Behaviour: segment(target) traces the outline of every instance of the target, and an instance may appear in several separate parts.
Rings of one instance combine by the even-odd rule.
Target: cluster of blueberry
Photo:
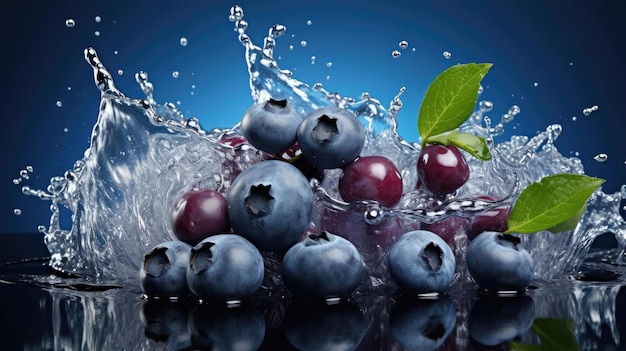
[[[388,208],[397,206],[403,194],[402,177],[392,161],[382,156],[360,156],[365,140],[365,132],[359,120],[349,111],[336,107],[324,107],[313,111],[303,118],[286,100],[270,100],[251,106],[244,114],[239,128],[245,142],[264,152],[275,156],[251,166],[237,175],[225,196],[211,189],[193,189],[182,197],[175,206],[172,219],[173,231],[179,240],[160,244],[147,254],[140,273],[140,282],[144,293],[150,296],[182,296],[190,294],[203,298],[227,299],[244,297],[256,293],[264,278],[264,262],[260,251],[283,252],[282,275],[284,283],[294,295],[322,298],[349,295],[357,288],[365,271],[364,259],[350,239],[349,230],[311,232],[309,228],[313,206],[313,196],[309,178],[322,179],[325,169],[343,169],[338,184],[338,191],[344,201],[375,201]],[[393,224],[402,234],[388,243],[388,262],[389,272],[400,288],[418,293],[444,292],[452,281],[456,264],[452,244],[454,235],[462,226],[473,240],[467,250],[467,266],[476,282],[484,288],[499,290],[523,290],[533,278],[533,264],[527,252],[520,248],[514,237],[498,233],[505,230],[509,207],[498,207],[471,219],[448,217],[423,229],[421,223]],[[433,144],[424,147],[417,162],[418,182],[416,186],[437,196],[453,193],[469,179],[469,168],[461,152],[454,146]]]

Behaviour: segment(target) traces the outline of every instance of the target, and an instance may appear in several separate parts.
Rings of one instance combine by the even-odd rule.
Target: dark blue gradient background
[[[365,90],[387,105],[402,86],[406,86],[403,109],[399,114],[400,133],[407,140],[417,140],[416,118],[423,95],[431,79],[452,64],[470,62],[492,62],[494,66],[483,82],[485,90],[481,98],[495,103],[490,115],[495,121],[515,103],[522,111],[497,141],[502,141],[514,134],[532,135],[553,123],[562,123],[564,130],[556,145],[565,156],[578,151],[588,174],[606,178],[605,191],[614,192],[626,181],[626,161],[624,117],[626,30],[622,7],[618,1],[353,1],[239,1],[249,25],[248,33],[259,46],[271,25],[278,23],[286,25],[288,33],[277,39],[276,55],[282,68],[293,70],[295,78],[308,83],[322,82],[327,90],[356,98]],[[98,5],[85,1],[31,2],[6,0],[0,6],[1,48],[2,146],[0,232],[35,232],[38,224],[48,225],[50,203],[22,195],[19,187],[11,183],[21,169],[31,164],[35,170],[27,184],[40,189],[48,185],[50,178],[70,168],[88,146],[91,129],[97,118],[100,94],[93,82],[92,70],[83,59],[83,49],[92,45],[114,77],[117,87],[129,97],[144,97],[134,78],[135,71],[146,70],[155,87],[155,99],[160,102],[181,102],[180,107],[187,117],[197,116],[205,128],[232,126],[251,102],[244,51],[227,17],[233,1],[106,1]],[[410,44],[396,60],[390,54],[402,39]],[[598,104],[599,110],[585,118],[583,108]],[[598,152],[610,155],[604,164],[592,160]],[[74,28],[65,27],[67,17],[77,21]],[[181,36],[189,39],[186,48],[179,45]],[[446,50],[453,54],[449,61],[441,55]],[[172,78],[172,71],[180,71],[179,79]],[[14,208],[22,209],[20,217],[13,214]],[[57,99],[63,102],[62,108],[55,106]],[[311,65],[310,56],[316,56],[316,63]],[[95,15],[103,19],[95,23]]]

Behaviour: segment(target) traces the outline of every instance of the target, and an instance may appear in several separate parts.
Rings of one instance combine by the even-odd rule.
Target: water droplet
[[[449,51],[444,51],[443,54],[444,58],[449,59],[453,56],[452,55]]]
[[[393,50],[391,54],[393,58],[397,58],[401,56],[401,52],[397,50]]]
[[[294,46],[293,45],[289,45],[289,50],[292,51],[294,50]]]
[[[232,6],[230,10],[229,20],[232,22],[237,21],[242,19],[244,15],[243,10],[240,5],[234,5],[236,6]]]
[[[316,56],[311,56],[311,64],[315,64]]]
[[[66,126],[64,129],[63,127],[63,130],[66,134],[69,130]]]
[[[306,47],[307,46],[307,42],[304,40],[303,39],[300,43],[300,44],[302,47]]]
[[[75,23],[74,19],[73,19],[69,18],[71,19],[66,19],[65,23],[66,27],[70,28],[75,26],[76,23]]]
[[[482,93],[484,89],[482,85],[479,85],[478,93],[479,95],[482,94]]]
[[[99,16],[95,16],[95,19],[94,19],[96,23],[100,23],[101,21],[101,17]]]
[[[179,72],[177,71],[173,71],[172,73],[172,77],[174,78],[178,78],[179,76]]]
[[[114,55],[118,55],[118,51],[116,49],[114,52]]]
[[[312,25],[312,21],[311,20],[307,20],[306,23],[308,26]]]
[[[13,184],[18,185],[21,183],[21,178],[14,178],[12,181]]]
[[[572,121],[577,121],[577,117],[576,116],[572,116],[571,120],[572,118]]]
[[[71,91],[72,90],[71,86],[68,86],[67,89],[69,91]]]
[[[578,157],[579,155],[580,157],[580,153],[578,151],[573,154]]]
[[[491,101],[485,100],[481,100],[479,103],[479,108],[481,112],[487,112],[491,111],[493,107],[493,103]]]
[[[62,101],[58,100],[56,102],[56,106],[58,107],[62,107],[63,105]]]
[[[181,37],[179,41],[180,45],[180,46],[184,47],[187,46],[188,42],[187,38],[185,37]]]
[[[588,107],[583,109],[582,112],[585,116],[589,116],[592,113],[598,110],[599,107],[596,105],[592,105],[594,106]]]
[[[286,26],[285,26],[281,24],[276,24],[272,26],[269,31],[269,35],[271,38],[275,38],[280,36],[284,34],[286,31]],[[306,45],[305,43],[303,46]]]
[[[191,86],[192,89],[195,89],[196,87],[195,83],[194,85],[193,83]]]
[[[533,85],[533,87],[538,87],[539,86],[538,82],[534,82]]]
[[[326,66],[330,68],[331,66],[332,68],[333,63],[332,62],[328,62],[327,61]]]
[[[30,177],[27,170],[23,169],[22,171],[21,169],[19,173],[21,178],[28,180]]]
[[[575,64],[572,62],[570,62],[569,65],[572,66]]]
[[[117,72],[117,74],[121,76],[122,74],[123,76],[123,72],[124,73],[122,69],[118,69]]]
[[[240,20],[235,22],[235,26],[234,30],[238,32],[239,34],[243,34],[247,28],[248,26],[248,25],[247,21],[243,20]]]
[[[408,42],[403,40],[404,41],[400,41],[399,44],[398,44],[401,49],[406,49],[408,46]]]
[[[416,51],[416,48],[412,48],[411,51],[414,52]]]
[[[18,208],[15,208],[13,211],[13,213],[17,216],[21,215],[22,214],[22,210]]]
[[[98,37],[99,35],[100,37],[100,32],[99,31],[95,31],[94,34],[94,35]]]
[[[603,162],[607,161],[608,157],[608,155],[604,153],[601,153],[594,156],[594,160],[598,162]]]
[[[330,80],[331,77],[328,75],[326,76],[326,80]]]

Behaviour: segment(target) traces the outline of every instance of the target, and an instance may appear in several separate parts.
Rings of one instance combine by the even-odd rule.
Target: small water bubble
[[[414,52],[416,51],[416,48],[412,48],[411,51]]]
[[[391,54],[393,58],[397,58],[401,56],[401,52],[397,50],[393,50]]]
[[[510,114],[515,116],[516,115],[520,113],[520,107],[518,105],[514,105],[512,106],[511,106],[508,112]]]
[[[535,88],[539,86],[539,83],[538,82],[534,82],[533,84],[533,88],[534,86]]]
[[[194,85],[193,83],[191,86],[192,89],[195,89],[196,87],[195,83]]]
[[[443,54],[444,58],[449,59],[453,56],[452,55],[449,51],[444,51]]]
[[[300,44],[302,47],[306,47],[307,46],[307,42],[304,40],[303,39],[300,43]]]
[[[599,153],[601,154],[598,154],[593,157],[595,161],[599,162],[603,162],[607,161],[608,157],[608,155],[604,153]]]
[[[181,37],[179,40],[180,46],[185,47],[188,45],[188,41],[186,37]]]
[[[294,50],[294,46],[293,45],[289,45],[289,50],[292,51]]]
[[[69,91],[71,91],[72,90],[71,86],[68,86],[67,89]]]
[[[307,20],[306,23],[308,26],[312,25],[312,21],[311,20]]]
[[[15,208],[13,211],[14,215],[18,216],[22,214],[22,210],[18,208]]]
[[[572,66],[575,64],[572,62],[570,62],[569,65]]]
[[[63,130],[66,134],[69,130],[66,126],[64,129],[63,127]]]
[[[114,55],[118,55],[118,51],[116,49],[114,52]]]
[[[580,157],[580,153],[578,151],[573,154],[578,157],[579,155]]]
[[[172,73],[172,77],[174,78],[178,78],[179,76],[179,72],[177,71],[173,71]]]
[[[99,37],[100,35],[100,31],[95,31],[94,34],[95,36]]]
[[[327,75],[326,78],[326,80],[330,80],[331,77],[329,76],[331,75]]]
[[[13,184],[15,185],[19,185],[21,182],[21,178],[14,178],[12,181]]]
[[[326,63],[326,67],[330,68],[331,66],[332,68],[333,63],[329,61],[329,62]]]
[[[399,44],[398,44],[401,49],[406,49],[408,46],[409,45],[408,42],[403,40],[404,41],[400,41]]]
[[[588,107],[583,109],[582,112],[585,116],[589,116],[592,113],[598,110],[599,107],[596,105],[592,105],[594,106]]]
[[[101,17],[99,16],[95,16],[94,20],[95,20],[96,23],[100,23],[101,21]]]
[[[58,100],[56,102],[56,106],[58,107],[62,107],[63,105],[62,101]]]
[[[315,64],[316,56],[311,56],[311,64]]]
[[[123,76],[124,71],[122,69],[118,69],[117,72],[117,74],[121,76],[122,74]]]
[[[576,116],[572,116],[571,120],[572,118],[572,121],[577,121],[577,117]]]
[[[286,26],[285,26],[281,24],[276,24],[272,26],[269,31],[269,36],[273,38],[279,37],[280,36],[284,34],[286,30]],[[307,45],[306,44],[306,41],[305,43],[303,46]]]
[[[29,179],[29,175],[27,170],[23,169],[24,170],[20,170],[19,174],[21,178],[28,180]]]
[[[70,28],[75,26],[76,24],[74,19],[68,18],[70,19],[66,19],[65,22],[66,27]]]
[[[482,85],[479,85],[478,93],[479,95],[483,93],[484,89]]]

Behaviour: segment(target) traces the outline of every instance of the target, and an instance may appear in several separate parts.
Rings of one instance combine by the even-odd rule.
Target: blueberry
[[[229,307],[222,305],[202,304],[197,306],[190,312],[188,322],[188,327],[194,347],[201,350],[234,350],[251,351],[259,349],[264,339],[266,326],[265,321],[262,314],[255,308],[246,304],[235,307]]]
[[[491,231],[487,231],[482,233],[472,240],[467,250],[466,261],[469,272],[478,285],[483,289],[497,291],[511,290],[520,291],[524,289],[532,282],[534,274],[534,266],[533,261],[529,253],[520,246],[520,239],[514,236]]]
[[[501,344],[509,341],[527,331],[531,326],[534,320],[534,304],[531,296],[510,296],[504,297],[489,295],[482,295],[479,299],[474,302],[468,318],[468,330],[471,337],[483,346],[492,346]]]
[[[392,309],[389,317],[390,331],[391,335],[407,350],[434,350],[439,348],[443,344],[450,334],[455,324],[456,312],[454,305],[448,297],[442,297],[432,300],[421,299],[416,301],[397,302]]]
[[[283,151],[293,145],[296,140],[296,134],[302,118],[296,110],[285,100],[279,100],[269,99],[268,101],[257,103],[247,109],[242,118],[240,127],[243,136],[254,146],[260,150],[270,153],[277,153]]]
[[[275,251],[287,249],[301,238],[309,224],[311,217],[313,197],[311,188],[306,178],[298,169],[286,162],[275,160],[266,160],[249,167],[236,177],[227,195],[229,221],[235,233],[245,237],[263,251]]]
[[[174,233],[179,240],[195,245],[205,238],[211,235],[230,231],[226,201],[224,197],[216,191],[209,189],[193,189],[182,196],[176,204],[172,216],[172,224]]]
[[[309,113],[303,120],[298,129],[297,140],[304,155],[310,162],[319,167],[325,169],[341,168],[355,160],[359,155],[364,145],[365,135],[364,129],[357,117],[347,110],[337,107],[330,106],[317,109]]]
[[[302,241],[291,247],[284,256],[282,264],[283,279],[285,284],[294,295],[314,298],[339,297],[348,295],[354,291],[363,277],[364,269],[364,264],[360,255],[354,245],[342,237],[326,232],[318,234],[311,234]]]
[[[321,351],[330,350],[355,350],[363,339],[367,326],[362,312],[354,305],[346,301],[342,301],[337,304],[328,304],[318,301],[294,300],[289,306],[283,322],[285,334],[290,343],[299,350]]]
[[[168,241],[156,245],[149,253],[145,255],[144,262],[140,270],[140,285],[143,292],[148,296],[169,297],[178,297],[188,295],[189,291],[186,281],[186,271],[189,260],[191,247],[190,245],[180,241]]]
[[[437,235],[432,232],[424,230],[418,230],[403,234],[394,244],[391,248],[388,255],[388,262],[390,273],[400,288],[404,290],[420,293],[443,292],[448,286],[452,280],[455,268],[455,257],[450,247]]]
[[[207,238],[191,249],[191,254],[186,276],[189,288],[194,295],[202,298],[225,299],[236,299],[248,296],[256,292],[259,288],[264,276],[264,264],[261,254],[249,241],[240,236],[232,234],[219,234]]]
[[[394,206],[401,200],[403,187],[402,178],[398,170],[391,160],[385,157],[379,156],[366,156],[359,158],[344,168],[338,184],[339,192],[343,200],[349,202],[357,200],[373,200],[379,202],[381,206],[390,207]]]
[[[434,144],[426,146],[421,152],[417,164],[417,172],[420,186],[435,194],[446,194],[454,192],[469,180],[469,167],[464,157],[456,147],[452,145],[446,146]]]

